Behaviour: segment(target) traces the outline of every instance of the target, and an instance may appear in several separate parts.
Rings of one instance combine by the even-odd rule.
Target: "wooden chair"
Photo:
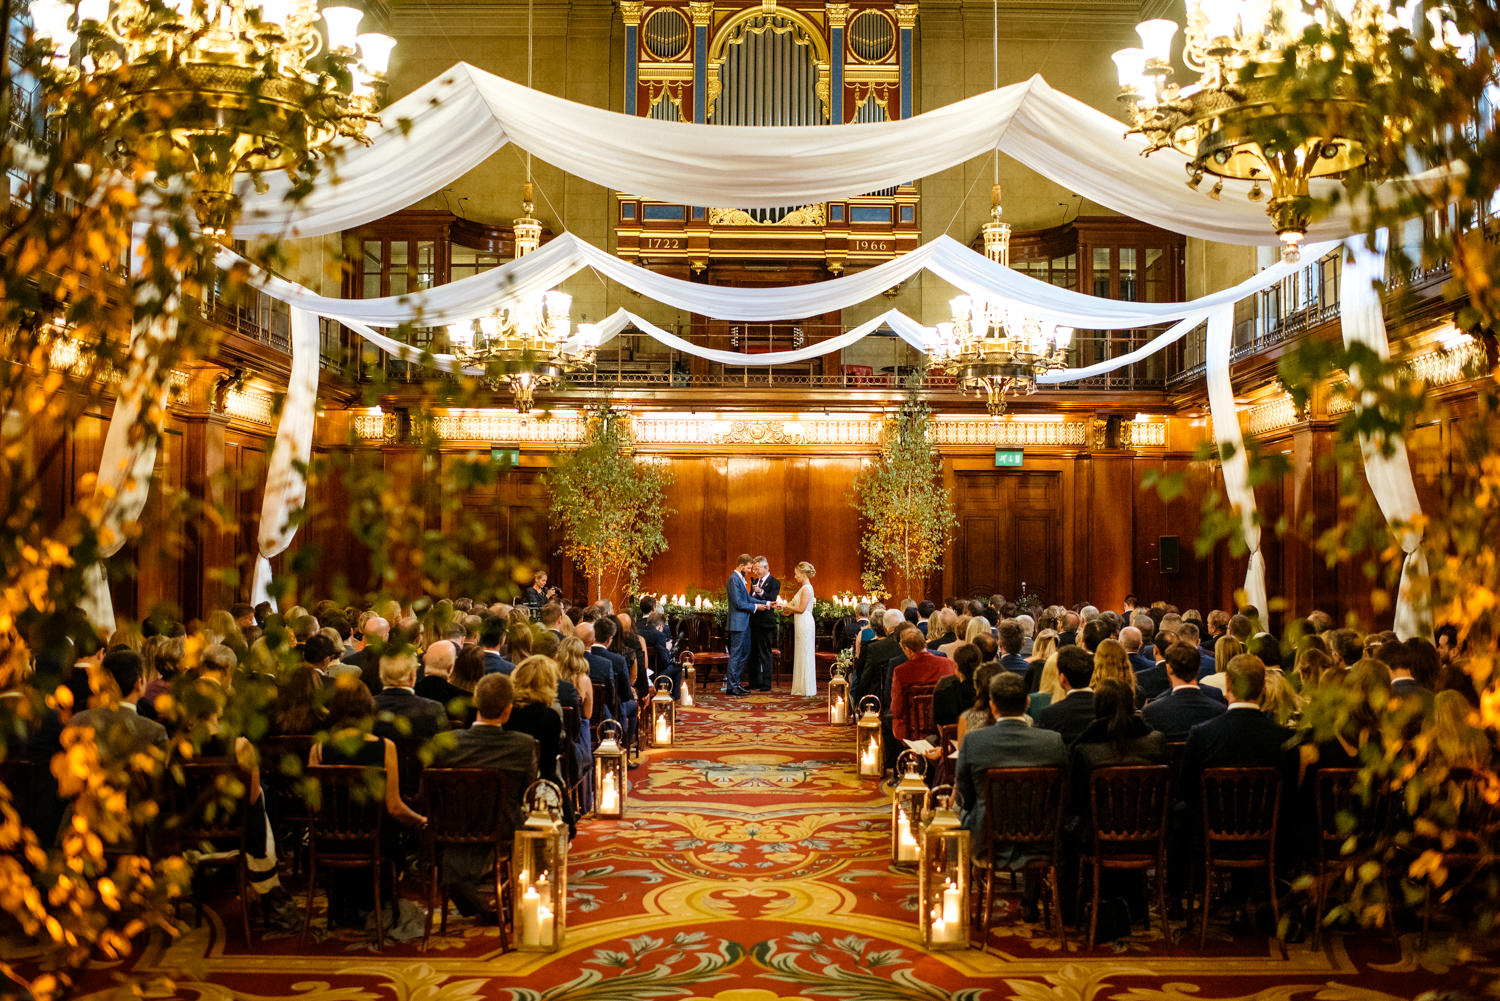
[[[923,739],[939,732],[934,721],[933,701],[936,683],[930,684],[915,684],[906,686],[903,715],[906,731],[910,739]]]
[[[1051,884],[1050,916],[1062,948],[1066,952],[1066,939],[1062,916],[1059,874],[1066,780],[1063,770],[1056,767],[991,768],[984,773],[982,789],[985,806],[985,821],[981,839],[974,853],[975,864],[983,869],[981,916],[982,949],[988,949],[993,899],[996,847],[1011,849],[1033,856],[1019,865],[1022,872],[1034,870]]]
[[[1263,870],[1266,875],[1273,917],[1277,927],[1277,941],[1285,955],[1285,944],[1281,937],[1275,870],[1275,845],[1280,812],[1281,774],[1277,769],[1268,767],[1210,768],[1204,770],[1202,780],[1204,839],[1204,888],[1200,934],[1200,949],[1205,948],[1212,897],[1213,877],[1216,869],[1245,870]]]
[[[278,861],[290,855],[293,874],[299,873],[306,849],[309,809],[302,787],[303,776],[314,739],[311,735],[288,735],[262,738],[257,747],[260,763],[262,792],[278,848]]]
[[[936,785],[953,784],[956,772],[956,761],[949,756],[957,749],[957,723],[938,727],[940,739],[939,743],[942,751],[942,755],[938,763]]]
[[[1092,869],[1092,902],[1088,947],[1095,949],[1101,900],[1101,880],[1104,870],[1139,871],[1144,878],[1154,868],[1156,875],[1156,898],[1165,942],[1172,944],[1165,900],[1167,819],[1170,807],[1171,769],[1165,765],[1103,767],[1090,774],[1090,821],[1081,861]]]
[[[446,849],[483,848],[492,852],[496,903],[502,952],[509,948],[511,909],[506,890],[510,883],[510,865],[516,813],[520,807],[520,795],[527,777],[493,768],[433,768],[425,769],[422,779],[422,798],[428,812],[425,840],[427,862],[431,876],[427,894],[428,911],[421,950],[426,951],[432,930],[434,907],[440,912],[440,934],[446,935],[449,892],[442,880],[443,857]]]
[[[205,907],[197,883],[198,872],[227,866],[234,870],[244,940],[247,948],[253,945],[249,909],[252,897],[249,888],[247,847],[249,779],[234,762],[219,760],[180,763],[173,771],[181,780],[169,783],[166,792],[171,807],[165,812],[171,826],[166,832],[178,850],[197,849],[210,856],[198,861],[191,890],[197,923],[201,923]]]
[[[306,948],[319,867],[337,871],[367,869],[372,872],[377,946],[384,949],[384,916],[381,885],[382,867],[390,867],[394,876],[394,865],[385,855],[382,832],[385,810],[383,798],[370,789],[366,777],[367,767],[360,765],[308,765],[307,776],[317,789],[316,802],[310,812],[308,833],[309,867],[303,927],[300,940],[301,948]]]
[[[1311,947],[1315,950],[1321,947],[1324,914],[1330,882],[1342,880],[1365,861],[1373,859],[1380,863],[1388,902],[1393,906],[1397,899],[1387,874],[1387,859],[1380,857],[1381,842],[1391,834],[1391,799],[1382,791],[1362,782],[1357,768],[1321,768],[1313,774],[1316,822],[1318,826],[1317,871],[1314,875],[1314,925]],[[1392,934],[1396,935],[1394,916],[1388,913],[1385,919],[1390,922]]]

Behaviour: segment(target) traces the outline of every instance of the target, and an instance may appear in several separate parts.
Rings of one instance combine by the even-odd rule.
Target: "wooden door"
[[[998,593],[1012,599],[1021,592],[1023,581],[1028,592],[1039,593],[1046,601],[1058,601],[1061,578],[1060,511],[1061,491],[1059,472],[1007,471],[958,472],[954,496],[960,522],[955,544],[954,593],[961,596],[985,596]]]

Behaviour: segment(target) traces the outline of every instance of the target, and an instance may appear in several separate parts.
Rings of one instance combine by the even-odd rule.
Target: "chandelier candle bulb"
[[[111,0],[78,0],[77,7],[77,14],[80,27],[84,24],[90,22],[97,24],[102,24],[108,19]]]
[[[1136,27],[1136,31],[1141,39],[1147,67],[1154,63],[1164,66],[1170,64],[1172,43],[1178,30],[1176,22],[1163,18],[1142,21]]]
[[[331,50],[347,53],[353,53],[357,45],[357,32],[358,26],[364,15],[359,9],[347,6],[333,6],[322,9],[322,14],[326,26],[329,46]]]
[[[371,32],[357,35],[357,43],[366,71],[376,77],[383,77],[387,75],[391,53],[396,45],[396,40],[389,35]]]
[[[290,14],[290,0],[261,0],[258,5],[262,24],[268,26],[274,26],[279,29],[285,26]],[[190,0],[185,0],[184,6],[190,6]]]

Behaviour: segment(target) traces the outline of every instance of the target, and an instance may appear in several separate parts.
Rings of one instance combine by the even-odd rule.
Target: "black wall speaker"
[[[1179,535],[1159,536],[1159,566],[1161,574],[1174,574],[1179,572],[1180,552]]]

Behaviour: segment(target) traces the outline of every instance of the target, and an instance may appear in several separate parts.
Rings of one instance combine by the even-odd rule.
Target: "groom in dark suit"
[[[747,695],[748,691],[742,684],[743,675],[751,650],[750,617],[756,610],[756,603],[750,596],[745,576],[752,569],[753,559],[748,553],[740,556],[726,584],[728,607],[726,628],[729,638],[729,661],[726,673],[724,693],[733,696]]]
[[[774,608],[782,583],[770,573],[767,557],[756,557],[752,573],[751,596],[758,608],[751,616],[752,655],[747,687],[766,692],[770,691],[773,674],[773,653],[779,629],[778,618]]]

